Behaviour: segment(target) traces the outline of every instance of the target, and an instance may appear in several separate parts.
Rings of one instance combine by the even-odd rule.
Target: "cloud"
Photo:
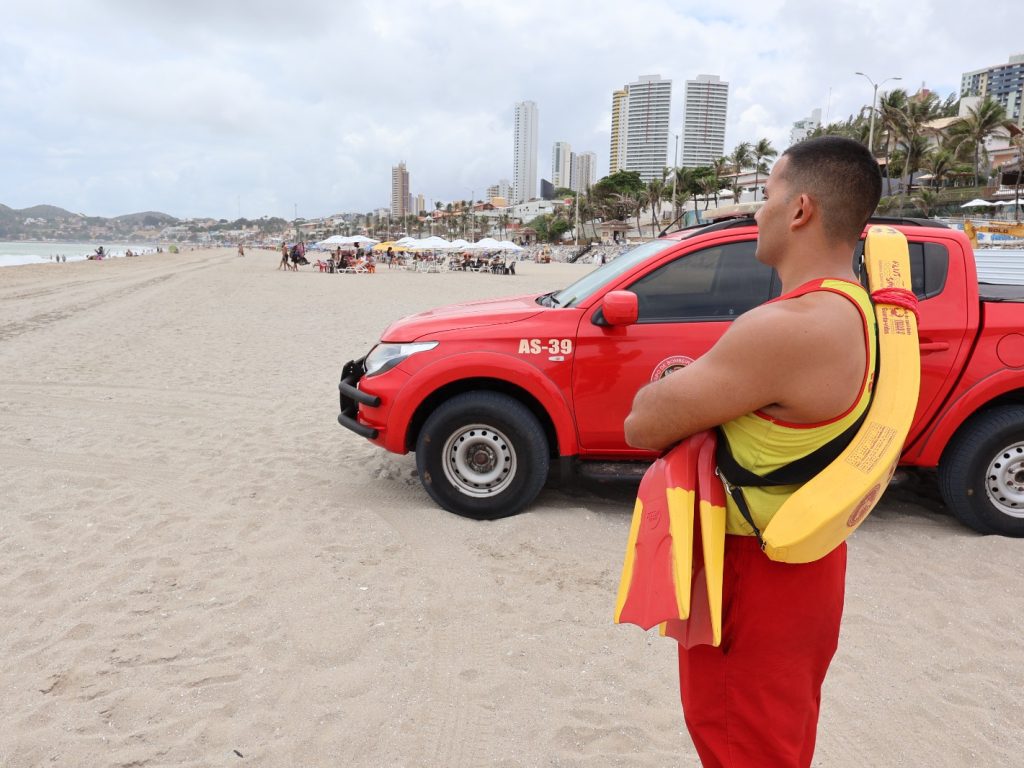
[[[566,139],[576,151],[597,152],[599,173],[607,171],[611,92],[642,74],[658,73],[673,80],[672,133],[681,128],[684,81],[703,73],[718,74],[731,84],[726,149],[767,136],[779,149],[786,147],[790,125],[816,107],[841,120],[871,100],[871,85],[852,73],[864,70],[877,80],[897,74],[913,90],[923,82],[944,96],[958,88],[961,72],[1001,62],[1016,51],[996,39],[960,34],[955,23],[963,8],[949,0],[927,0],[913,13],[896,13],[882,0],[745,0],[712,9],[703,1],[638,0],[627,7],[611,0],[582,3],[528,0],[503,4],[458,0],[322,3],[314,0],[141,3],[128,0],[67,4],[46,0],[9,0],[0,39],[0,161],[0,202],[19,207],[45,202],[101,216],[155,208],[178,216],[293,215],[315,216],[345,210],[363,212],[389,204],[391,165],[406,160],[413,192],[443,200],[482,197],[485,187],[511,175],[513,102],[531,98],[540,110],[538,170],[548,175],[552,142]]]

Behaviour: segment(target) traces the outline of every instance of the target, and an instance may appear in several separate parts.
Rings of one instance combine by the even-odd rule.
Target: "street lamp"
[[[869,142],[868,147],[873,156],[873,136],[875,113],[875,105],[877,98],[878,87],[891,80],[896,81],[903,79],[897,76],[891,77],[884,80],[877,84],[866,74],[858,71],[854,74],[865,77],[873,87],[873,98],[871,108],[871,115],[869,125]]]

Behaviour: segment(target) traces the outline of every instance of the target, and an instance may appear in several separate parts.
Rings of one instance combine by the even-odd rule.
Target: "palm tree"
[[[664,185],[662,181],[657,179],[652,179],[648,184],[646,191],[648,201],[650,205],[652,217],[652,235],[656,238],[658,229],[663,198],[665,191]]]
[[[765,160],[774,158],[778,156],[778,151],[771,144],[770,140],[766,138],[762,138],[755,144],[751,150],[753,156],[755,172],[755,201],[759,190],[759,173],[763,170],[767,173],[767,166],[763,164]]]
[[[904,121],[904,116],[907,106],[908,99],[905,89],[895,89],[881,96],[879,103],[879,122],[880,132],[884,132],[885,136],[886,182],[887,186],[886,193],[891,196],[891,174],[889,168],[893,149]]]
[[[750,165],[753,159],[752,147],[749,142],[741,142],[734,149],[730,155],[729,159],[733,166],[735,175],[733,180],[732,187],[734,198],[734,202],[739,203],[741,198],[742,190],[739,180],[739,178],[744,168]]]
[[[899,116],[896,127],[896,140],[903,146],[905,158],[901,183],[901,197],[904,201],[914,172],[919,168],[921,159],[929,147],[927,123],[935,117],[938,107],[938,97],[932,93],[919,93],[908,100],[903,111]]]
[[[1005,108],[991,97],[986,98],[976,107],[968,107],[967,115],[950,125],[950,133],[954,143],[972,146],[974,154],[974,187],[979,185],[980,154],[986,140],[1000,129],[1009,127],[1013,123],[1007,119]]]
[[[930,216],[932,210],[939,204],[939,195],[936,191],[922,188],[915,197],[911,198],[911,202],[917,205],[926,217]]]

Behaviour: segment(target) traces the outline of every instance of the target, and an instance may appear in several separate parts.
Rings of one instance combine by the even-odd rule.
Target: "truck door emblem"
[[[651,382],[656,381],[694,362],[693,358],[686,356],[672,356],[661,361],[656,367],[651,377]]]

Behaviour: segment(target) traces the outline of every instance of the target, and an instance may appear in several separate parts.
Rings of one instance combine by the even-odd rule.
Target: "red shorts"
[[[705,768],[758,768],[810,766],[813,755],[822,683],[837,646],[844,598],[847,551],[845,543],[817,562],[797,565],[773,562],[760,550],[756,537],[726,536],[724,566],[722,644],[717,648],[703,644],[688,650],[679,646],[680,689],[686,724]]]

